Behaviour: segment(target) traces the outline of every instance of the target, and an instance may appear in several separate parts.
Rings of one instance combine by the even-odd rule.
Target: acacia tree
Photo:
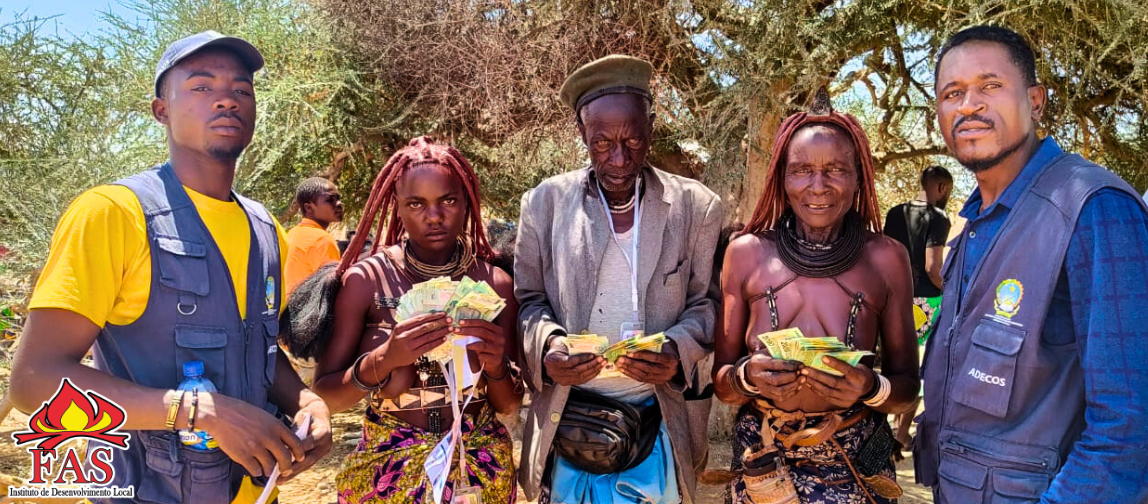
[[[370,76],[356,70],[332,41],[333,30],[309,5],[285,0],[132,0],[125,3],[135,16],[104,15],[102,29],[81,38],[57,34],[47,19],[25,19],[0,27],[0,195],[0,244],[14,251],[0,266],[25,274],[43,263],[55,221],[74,197],[86,189],[156,165],[167,157],[162,127],[150,116],[155,64],[170,41],[207,29],[247,38],[262,51],[268,64],[255,76],[258,116],[254,141],[239,161],[236,189],[266,204],[282,221],[290,217],[295,184],[304,177],[319,175],[342,181],[351,204],[361,203],[374,176],[372,153],[364,145],[393,142],[410,134],[403,128],[416,126],[403,118],[404,101]]]
[[[764,182],[773,133],[785,114],[803,106],[817,86],[830,84],[840,106],[861,116],[872,138],[878,167],[894,175],[881,181],[889,201],[915,192],[915,172],[925,163],[943,161],[946,152],[934,125],[932,78],[933,62],[943,40],[962,27],[979,23],[1005,24],[1028,36],[1039,52],[1038,75],[1050,88],[1051,98],[1043,127],[1069,147],[1103,163],[1141,187],[1148,181],[1142,168],[1148,160],[1148,129],[1145,125],[1148,7],[1132,1],[1015,0],[986,2],[897,0],[885,2],[682,0],[663,2],[635,0],[549,2],[545,1],[315,0],[346,35],[341,39],[365,65],[414,105],[414,113],[435,131],[448,136],[479,160],[485,188],[511,216],[519,194],[545,176],[584,164],[567,112],[555,97],[563,78],[579,65],[606,54],[620,52],[645,57],[656,66],[659,116],[653,160],[671,171],[698,177],[727,197],[731,219],[745,219]]]

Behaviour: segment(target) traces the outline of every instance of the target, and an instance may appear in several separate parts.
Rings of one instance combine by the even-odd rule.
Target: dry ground
[[[298,476],[281,487],[280,502],[286,504],[309,503],[322,504],[335,502],[334,477],[339,468],[340,461],[352,450],[358,439],[362,405],[355,409],[335,415],[333,419],[334,441],[332,452],[311,470]],[[15,447],[10,434],[26,428],[28,416],[14,410],[0,426],[0,488],[0,503],[29,501],[7,501],[3,496],[12,477],[23,478],[28,477],[30,472],[30,457],[23,447]],[[928,490],[913,483],[911,458],[898,465],[898,478],[905,490],[905,497],[899,501],[903,504],[915,504],[932,503],[931,496]],[[731,455],[729,440],[716,440],[711,442],[710,468],[728,468]],[[722,504],[723,500],[723,487],[701,485],[699,489],[698,502],[704,504]],[[520,441],[515,438],[516,454],[520,448]],[[522,498],[520,493],[519,502],[529,502]],[[511,429],[517,433],[521,429]],[[51,502],[68,502],[60,500]]]

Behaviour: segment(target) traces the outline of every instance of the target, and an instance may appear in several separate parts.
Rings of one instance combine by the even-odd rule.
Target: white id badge
[[[475,487],[468,486],[457,488],[453,494],[451,500],[451,504],[482,504],[482,495],[480,487]]]
[[[634,337],[640,337],[644,335],[644,325],[640,322],[626,322],[621,324],[620,332],[621,342]]]

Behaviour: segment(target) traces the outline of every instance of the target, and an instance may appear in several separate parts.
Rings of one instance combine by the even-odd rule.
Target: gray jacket
[[[597,288],[597,274],[612,234],[589,168],[551,177],[523,196],[515,256],[515,295],[519,304],[520,337],[527,379],[533,392],[525,427],[519,480],[529,499],[537,499],[558,422],[570,388],[543,381],[542,361],[548,337],[556,332],[579,333],[588,327],[591,308]],[[711,355],[717,304],[710,289],[715,248],[724,217],[719,197],[699,182],[651,168],[644,168],[646,188],[640,203],[642,207],[638,268],[639,283],[645,294],[645,332],[663,332],[678,345],[685,382],[656,387],[656,393],[671,440],[678,479],[685,503],[693,502],[697,471],[704,468],[708,447],[706,432],[710,399],[686,400],[682,393],[697,389],[699,380],[708,380],[708,371],[697,366]]]

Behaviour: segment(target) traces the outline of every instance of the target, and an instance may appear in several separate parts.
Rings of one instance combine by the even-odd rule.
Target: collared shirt
[[[1070,241],[1041,337],[1049,345],[1076,343],[1085,380],[1086,428],[1051,486],[1042,498],[1041,503],[1093,502],[1103,494],[1105,502],[1141,502],[1148,494],[1148,374],[1144,370],[1148,352],[1148,216],[1133,196],[1111,189],[1103,189],[1092,196],[1083,207]],[[1015,205],[1036,176],[1063,151],[1052,137],[1044,139],[1037,151],[997,200],[981,213],[982,197],[976,189],[959,214],[968,220],[963,232],[966,258],[961,268],[960,292],[966,292],[970,277]],[[1001,244],[997,246],[1021,246],[1025,244]]]
[[[1050,162],[1060,156],[1063,152],[1057,142],[1052,137],[1045,137],[1033,156],[1009,185],[987,209],[980,211],[983,201],[980,189],[976,187],[958,214],[968,221],[963,232],[966,258],[962,270],[962,275],[959,280],[962,287],[961,292],[964,293],[970,278],[997,233],[1003,225],[1009,213],[1037,175]]]
[[[286,236],[287,250],[285,255],[284,282],[289,294],[296,286],[326,263],[341,260],[335,238],[316,222],[307,218],[303,218],[299,225],[289,231]]]

